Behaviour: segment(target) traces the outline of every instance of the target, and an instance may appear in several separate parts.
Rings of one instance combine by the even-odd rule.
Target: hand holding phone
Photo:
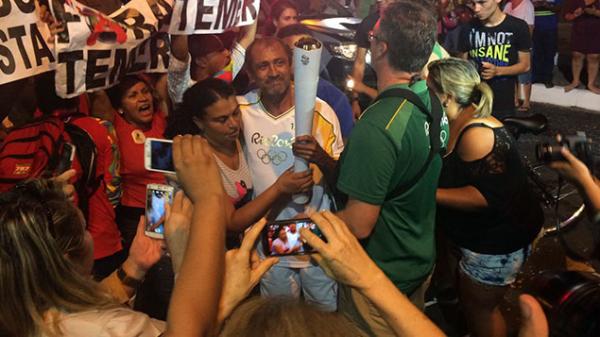
[[[308,254],[313,252],[313,247],[306,243],[300,236],[300,229],[305,228],[324,240],[325,240],[319,228],[309,218],[303,219],[295,219],[271,222],[266,225],[263,231],[261,240],[262,240],[264,252],[266,256],[283,256]]]
[[[145,217],[146,219],[145,234],[150,237],[162,239],[164,238],[164,224],[166,217],[166,210],[167,204],[170,205],[173,201],[174,188],[172,186],[157,184],[150,184],[147,186],[146,201],[146,206]]]

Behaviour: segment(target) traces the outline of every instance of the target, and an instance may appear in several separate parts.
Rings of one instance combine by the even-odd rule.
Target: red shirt
[[[166,179],[162,173],[149,171],[144,168],[144,142],[146,138],[164,138],[163,134],[166,127],[166,120],[162,112],[156,112],[153,117],[151,127],[147,132],[137,128],[133,125],[127,122],[120,114],[116,114],[114,122],[118,140],[119,148],[121,155],[121,161],[120,172],[122,180],[122,192],[121,205],[130,207],[145,208],[145,203],[146,185],[154,183],[157,184],[166,184]]]
[[[115,254],[122,249],[120,232],[116,223],[116,217],[114,207],[119,194],[118,185],[118,151],[114,131],[111,123],[90,117],[74,118],[71,123],[87,131],[93,140],[97,148],[96,167],[96,174],[103,177],[100,185],[90,197],[88,207],[89,214],[87,228],[93,238],[94,246],[94,259],[98,259]],[[81,168],[77,160],[73,166],[77,172],[77,179],[81,178]]]

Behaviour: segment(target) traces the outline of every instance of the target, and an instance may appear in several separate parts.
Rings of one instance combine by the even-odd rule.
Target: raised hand
[[[225,258],[225,273],[224,282],[219,305],[219,311],[218,318],[220,322],[230,315],[234,308],[249,295],[250,291],[257,285],[261,278],[272,266],[278,262],[278,258],[272,257],[263,260],[259,260],[254,247],[255,243],[267,221],[263,218],[249,229],[245,235],[240,248],[227,251]]]

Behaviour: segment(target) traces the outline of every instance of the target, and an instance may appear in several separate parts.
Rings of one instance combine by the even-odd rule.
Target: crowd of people
[[[544,222],[541,206],[526,182],[527,176],[516,145],[501,119],[515,114],[519,86],[538,81],[551,85],[550,62],[558,1],[513,1],[502,11],[499,0],[473,0],[465,5],[447,1],[382,0],[357,30],[357,53],[351,78],[355,84],[348,93],[319,78],[311,135],[295,136],[295,87],[292,51],[297,41],[312,34],[297,21],[304,3],[282,0],[266,4],[271,14],[249,26],[219,34],[171,35],[171,56],[167,74],[128,74],[114,87],[67,100],[56,96],[54,71],[2,86],[3,150],[12,132],[50,121],[61,121],[66,129],[75,125],[93,144],[93,163],[86,163],[79,148],[69,169],[13,183],[0,197],[0,335],[13,336],[322,336],[441,336],[445,334],[424,314],[426,292],[432,283],[457,289],[470,336],[508,336],[508,330],[499,306],[531,252]],[[564,160],[551,166],[579,188],[594,212],[600,212],[600,186],[584,164],[563,148]],[[145,142],[150,138],[172,140],[174,175],[151,171],[145,165]],[[548,325],[539,303],[530,295],[521,295],[522,337],[548,336]],[[573,49],[573,87],[578,86],[583,59],[587,55],[589,90],[597,93],[598,50]],[[600,4],[586,0],[584,8],[573,5],[566,18],[588,28],[574,28],[574,34],[588,34],[598,16]],[[161,190],[151,213],[147,213],[147,186],[170,185],[176,190],[171,202]],[[367,51],[378,80],[376,89],[363,83]],[[164,224],[164,239],[148,236],[145,214],[151,214],[151,225]],[[299,157],[310,163],[308,171],[294,172],[292,162]],[[532,5],[526,12],[536,13],[535,21],[518,19],[520,7]],[[308,203],[298,203],[292,196],[301,193],[309,196]],[[590,49],[599,34],[592,34],[583,45]],[[44,14],[42,19],[56,29],[56,20]],[[530,108],[526,96],[520,110]]]

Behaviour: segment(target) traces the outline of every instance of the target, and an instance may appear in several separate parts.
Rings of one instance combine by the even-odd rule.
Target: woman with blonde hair
[[[506,325],[498,307],[509,285],[514,282],[517,274],[531,252],[531,245],[543,225],[543,214],[539,204],[528,187],[526,174],[514,140],[502,122],[492,116],[493,94],[490,87],[481,81],[475,66],[468,61],[455,58],[434,61],[429,66],[428,86],[437,94],[446,112],[450,126],[450,137],[448,151],[444,159],[436,197],[438,204],[438,224],[444,237],[460,250],[459,275],[459,293],[471,336],[506,336]]]
[[[93,243],[90,235],[85,228],[85,222],[81,213],[64,195],[59,187],[46,180],[38,180],[21,184],[15,190],[0,195],[0,296],[4,304],[0,307],[0,336],[75,336],[84,332],[88,335],[96,335],[103,331],[110,331],[119,336],[133,336],[140,333],[146,336],[159,336],[164,329],[164,322],[152,321],[148,316],[133,311],[120,305],[118,297],[123,290],[115,289],[116,293],[111,293],[111,285],[95,283],[91,278],[93,259]],[[106,280],[113,285],[118,281],[111,278]]]

